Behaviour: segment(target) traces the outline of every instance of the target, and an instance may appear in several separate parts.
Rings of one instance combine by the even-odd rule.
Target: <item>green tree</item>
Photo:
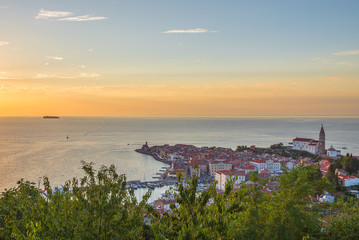
[[[335,211],[328,215],[331,221],[323,220],[323,214],[328,205],[312,204],[312,197],[330,188],[331,184],[328,178],[321,178],[319,167],[312,165],[301,165],[290,171],[284,170],[285,173],[278,178],[280,188],[276,191],[269,191],[268,186],[272,179],[260,180],[257,174],[251,174],[251,184],[242,184],[240,189],[233,189],[234,180],[228,181],[223,192],[217,192],[215,183],[201,193],[197,192],[198,180],[196,176],[188,177],[184,182],[179,178],[178,192],[176,196],[177,204],[171,205],[172,213],[158,214],[147,202],[150,193],[146,194],[141,202],[137,202],[132,190],[126,190],[126,176],[117,174],[114,166],[102,167],[96,172],[91,164],[83,162],[84,177],[66,182],[62,191],[52,189],[47,178],[44,178],[44,184],[47,189],[47,197],[43,196],[33,183],[20,181],[17,187],[4,192],[0,199],[0,239],[7,239],[305,239],[338,239],[343,233],[344,239],[357,239],[359,210],[357,201],[335,205]],[[144,218],[151,219],[151,224],[145,224]],[[329,223],[327,227],[324,223]]]
[[[47,189],[47,196],[43,197],[33,184],[21,181],[18,187],[5,192],[1,199],[1,237],[7,239],[11,237],[15,239],[144,239],[152,237],[150,228],[144,221],[144,217],[151,211],[151,207],[146,203],[151,193],[146,194],[142,201],[138,203],[132,190],[126,191],[126,176],[117,174],[113,165],[109,167],[101,167],[97,173],[93,168],[93,164],[83,163],[83,168],[85,172],[85,176],[79,180],[75,178],[67,182],[61,192],[52,189],[47,178],[44,178],[44,185]]]
[[[333,212],[325,219],[328,223],[327,227],[324,230],[323,239],[345,239],[343,240],[359,239],[359,203],[356,199],[352,198],[351,200],[346,202],[342,201],[337,202],[333,207]]]
[[[6,190],[1,194],[0,203],[0,238],[4,239],[8,239],[12,236],[15,236],[26,232],[33,219],[38,219],[39,215],[34,206],[38,205],[39,200],[41,200],[40,194],[34,183],[21,179],[21,180],[17,182],[17,187]]]
[[[336,169],[335,164],[331,164],[329,167],[328,171],[326,175],[326,176],[328,180],[332,185],[333,187],[334,188],[329,191],[333,193],[335,189],[336,190],[339,190],[340,188],[340,186],[338,180],[338,174],[336,173]]]

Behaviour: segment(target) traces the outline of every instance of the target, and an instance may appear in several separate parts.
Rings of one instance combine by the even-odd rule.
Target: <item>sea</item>
[[[84,176],[81,161],[93,162],[96,169],[105,166],[115,165],[118,173],[125,174],[128,180],[151,181],[165,164],[154,160],[152,157],[134,152],[147,141],[149,146],[169,144],[191,144],[198,147],[207,146],[227,147],[234,149],[241,145],[264,147],[280,142],[286,145],[296,137],[301,137],[318,139],[322,123],[326,134],[326,148],[333,146],[344,154],[348,153],[359,156],[359,117],[213,117],[175,117],[171,118],[157,117],[61,117],[57,119],[44,119],[40,117],[0,117],[0,192],[16,186],[16,182],[22,178],[38,184],[43,176],[47,176],[52,186],[60,186],[73,177],[80,178]],[[155,199],[164,189],[155,190],[151,200]],[[138,190],[138,195],[144,194],[145,190]]]

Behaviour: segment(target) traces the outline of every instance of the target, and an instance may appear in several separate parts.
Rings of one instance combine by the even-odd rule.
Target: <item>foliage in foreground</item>
[[[158,214],[147,202],[150,193],[146,194],[141,202],[137,202],[133,192],[126,189],[126,177],[116,173],[114,166],[101,168],[97,173],[91,164],[83,163],[85,177],[79,180],[75,178],[66,183],[62,192],[52,191],[48,180],[44,177],[44,184],[48,190],[46,199],[33,184],[20,180],[17,187],[5,191],[0,198],[0,239],[359,239],[359,205],[357,201],[341,202],[335,205],[312,204],[311,196],[318,194],[331,187],[326,178],[322,179],[316,166],[301,166],[279,177],[280,190],[268,194],[263,191],[267,181],[263,181],[252,175],[252,185],[244,185],[238,190],[232,191],[233,183],[229,183],[223,193],[217,193],[214,185],[199,194],[197,192],[198,178],[190,178],[178,187],[177,201],[179,206],[171,205],[173,213]],[[151,223],[146,222],[151,218]]]
[[[128,239],[139,239],[149,237],[150,231],[149,226],[144,223],[143,218],[146,212],[147,202],[149,194],[145,195],[142,201],[138,204],[132,191],[126,191],[126,180],[124,175],[118,175],[115,170],[114,166],[108,167],[102,167],[96,174],[91,164],[83,163],[83,168],[86,174],[85,177],[79,180],[75,178],[65,184],[63,191],[52,191],[47,178],[44,178],[44,185],[47,190],[47,195],[46,199],[33,184],[22,180],[18,183],[18,187],[9,190],[2,194],[0,205],[0,226],[1,230],[0,236],[5,239],[117,239],[121,238]]]

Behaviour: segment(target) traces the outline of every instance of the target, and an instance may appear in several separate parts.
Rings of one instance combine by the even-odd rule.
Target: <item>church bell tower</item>
[[[318,151],[319,155],[325,155],[325,132],[323,126],[323,125],[322,123],[319,135],[319,142]]]

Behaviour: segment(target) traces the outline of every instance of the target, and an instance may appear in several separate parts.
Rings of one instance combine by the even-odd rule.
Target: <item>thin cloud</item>
[[[4,76],[0,76],[0,80],[19,80],[23,78],[8,77]]]
[[[75,22],[88,21],[94,21],[107,19],[107,17],[92,17],[89,15],[82,15],[84,16],[79,16],[63,18],[57,19],[57,21],[71,21]]]
[[[61,61],[65,58],[57,56],[56,56],[47,56],[48,59],[56,60]]]
[[[15,80],[22,79],[15,75],[4,71],[3,71],[1,72],[0,73],[0,80]]]
[[[170,30],[169,30],[162,32],[168,34],[173,33],[203,33],[214,32],[218,32],[216,31],[210,31],[206,29],[200,28],[196,28],[194,29],[190,29],[182,30],[184,29]]]
[[[73,12],[61,11],[48,11],[41,9],[35,18],[36,19],[42,19],[54,21],[73,21],[77,22],[84,21],[91,21],[102,20],[107,19],[107,17],[97,16],[84,15],[80,16],[73,16],[74,14]]]
[[[342,56],[357,55],[359,55],[359,50],[349,50],[351,51],[347,51],[341,52],[333,53],[333,55]]]
[[[99,77],[102,75],[95,73],[81,73],[78,75],[73,75],[55,74],[40,74],[42,73],[35,75],[34,77],[38,79],[56,78],[57,79],[69,79],[86,78],[92,78]]]
[[[336,62],[336,64],[343,65],[351,66],[355,66],[356,65],[350,62]]]
[[[35,19],[46,19],[57,18],[61,18],[73,15],[73,13],[72,12],[58,11],[48,11],[41,9],[38,14],[39,15],[35,16]]]
[[[48,78],[52,78],[67,79],[72,79],[77,77],[73,75],[59,75],[51,74],[53,75],[43,74],[38,74],[34,77],[40,79]]]
[[[102,75],[95,73],[82,73],[81,72],[80,77],[85,78],[92,78],[99,77]]]
[[[9,43],[11,42],[1,41],[0,42],[0,46],[3,46],[11,44]]]

